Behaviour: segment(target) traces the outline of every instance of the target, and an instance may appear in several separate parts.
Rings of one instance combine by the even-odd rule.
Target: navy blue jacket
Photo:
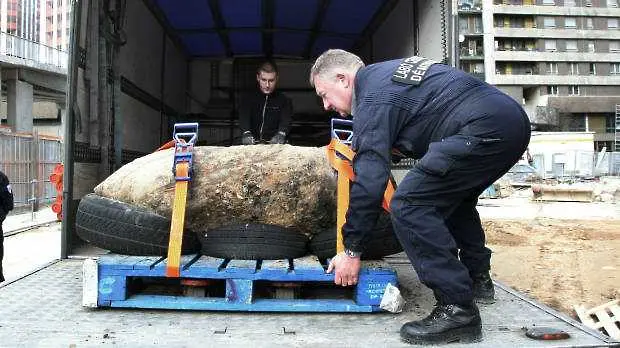
[[[363,251],[364,240],[367,233],[375,224],[379,213],[384,191],[390,174],[392,147],[412,158],[420,158],[426,153],[430,143],[457,134],[465,134],[469,131],[480,133],[476,130],[468,130],[468,121],[485,115],[470,114],[468,105],[481,96],[503,93],[494,87],[464,72],[442,64],[434,64],[429,67],[419,85],[414,85],[392,80],[393,76],[404,60],[400,59],[370,65],[359,70],[355,77],[354,98],[352,105],[353,127],[353,148],[356,152],[353,163],[356,179],[351,187],[349,208],[343,231],[345,247],[355,251]]]

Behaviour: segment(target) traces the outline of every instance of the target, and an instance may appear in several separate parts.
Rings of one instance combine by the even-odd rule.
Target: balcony
[[[461,49],[459,58],[462,60],[484,60],[484,52],[482,48],[478,48],[474,50],[470,49],[466,47],[462,47]]]
[[[47,66],[52,70],[63,74],[67,74],[68,58],[68,53],[64,51],[16,36],[0,32],[0,56],[5,56],[0,58],[2,61],[6,60],[10,61],[16,58],[26,60],[25,61],[15,62],[19,65],[29,65],[27,66],[42,65]]]
[[[590,40],[601,39],[620,40],[620,30],[585,30],[565,29],[561,28],[557,29],[520,28],[514,28],[494,27],[494,37],[519,37],[523,38],[550,39],[577,39]]]
[[[461,13],[472,13],[481,14],[482,12],[482,7],[475,7],[459,6],[458,8],[458,12]]]
[[[493,5],[493,12],[497,14],[533,15],[573,16],[576,17],[580,16],[597,17],[620,17],[620,8],[590,7],[572,7],[550,6],[524,5]]]
[[[522,85],[526,86],[547,85],[583,85],[581,86],[594,85],[620,86],[620,76],[575,75],[551,75],[523,74],[519,75],[513,74],[509,75],[505,74],[497,74],[493,76],[492,75],[490,83],[497,85]]]
[[[458,12],[463,13],[481,13],[482,11],[482,2],[480,1],[466,0],[462,0],[458,2]]]
[[[576,52],[558,52],[536,51],[500,51],[498,49],[495,53],[495,61],[528,61],[533,62],[562,61],[585,62],[613,62],[620,61],[620,54],[616,53],[612,53]]]

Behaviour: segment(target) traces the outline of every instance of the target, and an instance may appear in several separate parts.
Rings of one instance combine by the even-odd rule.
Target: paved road
[[[60,255],[60,236],[61,224],[56,219],[56,214],[52,212],[50,208],[46,208],[35,213],[9,214],[3,224],[3,230],[5,235],[4,246],[3,272],[6,279],[5,283],[10,282],[34,271],[54,260],[59,259]]]

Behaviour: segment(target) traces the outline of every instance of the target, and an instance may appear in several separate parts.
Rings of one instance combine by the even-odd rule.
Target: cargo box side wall
[[[71,192],[65,191],[64,196],[67,202],[64,208],[62,257],[71,252],[73,242],[77,241],[73,229],[76,209],[80,198],[93,191],[94,187],[108,176],[120,165],[154,150],[170,137],[170,123],[173,117],[185,113],[188,69],[188,60],[181,46],[172,40],[149,6],[150,1],[126,1],[121,13],[125,15],[112,25],[111,14],[103,9],[105,0],[84,0],[75,5],[74,58],[69,70],[70,86],[69,91],[74,90],[74,95],[70,99],[74,105],[65,137],[67,155],[65,157],[65,186],[71,188]]]

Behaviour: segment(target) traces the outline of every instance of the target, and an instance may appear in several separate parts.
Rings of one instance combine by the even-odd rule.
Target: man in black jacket
[[[5,280],[3,274],[2,266],[3,252],[3,240],[4,240],[2,227],[2,223],[6,217],[9,211],[13,210],[13,196],[10,184],[8,178],[4,173],[0,171],[0,282],[3,282]]]
[[[258,68],[256,77],[259,89],[242,97],[239,114],[239,122],[242,135],[242,145],[249,145],[268,142],[272,144],[285,144],[292,113],[292,104],[289,98],[276,90],[278,75],[277,66],[272,62],[265,62]]]

